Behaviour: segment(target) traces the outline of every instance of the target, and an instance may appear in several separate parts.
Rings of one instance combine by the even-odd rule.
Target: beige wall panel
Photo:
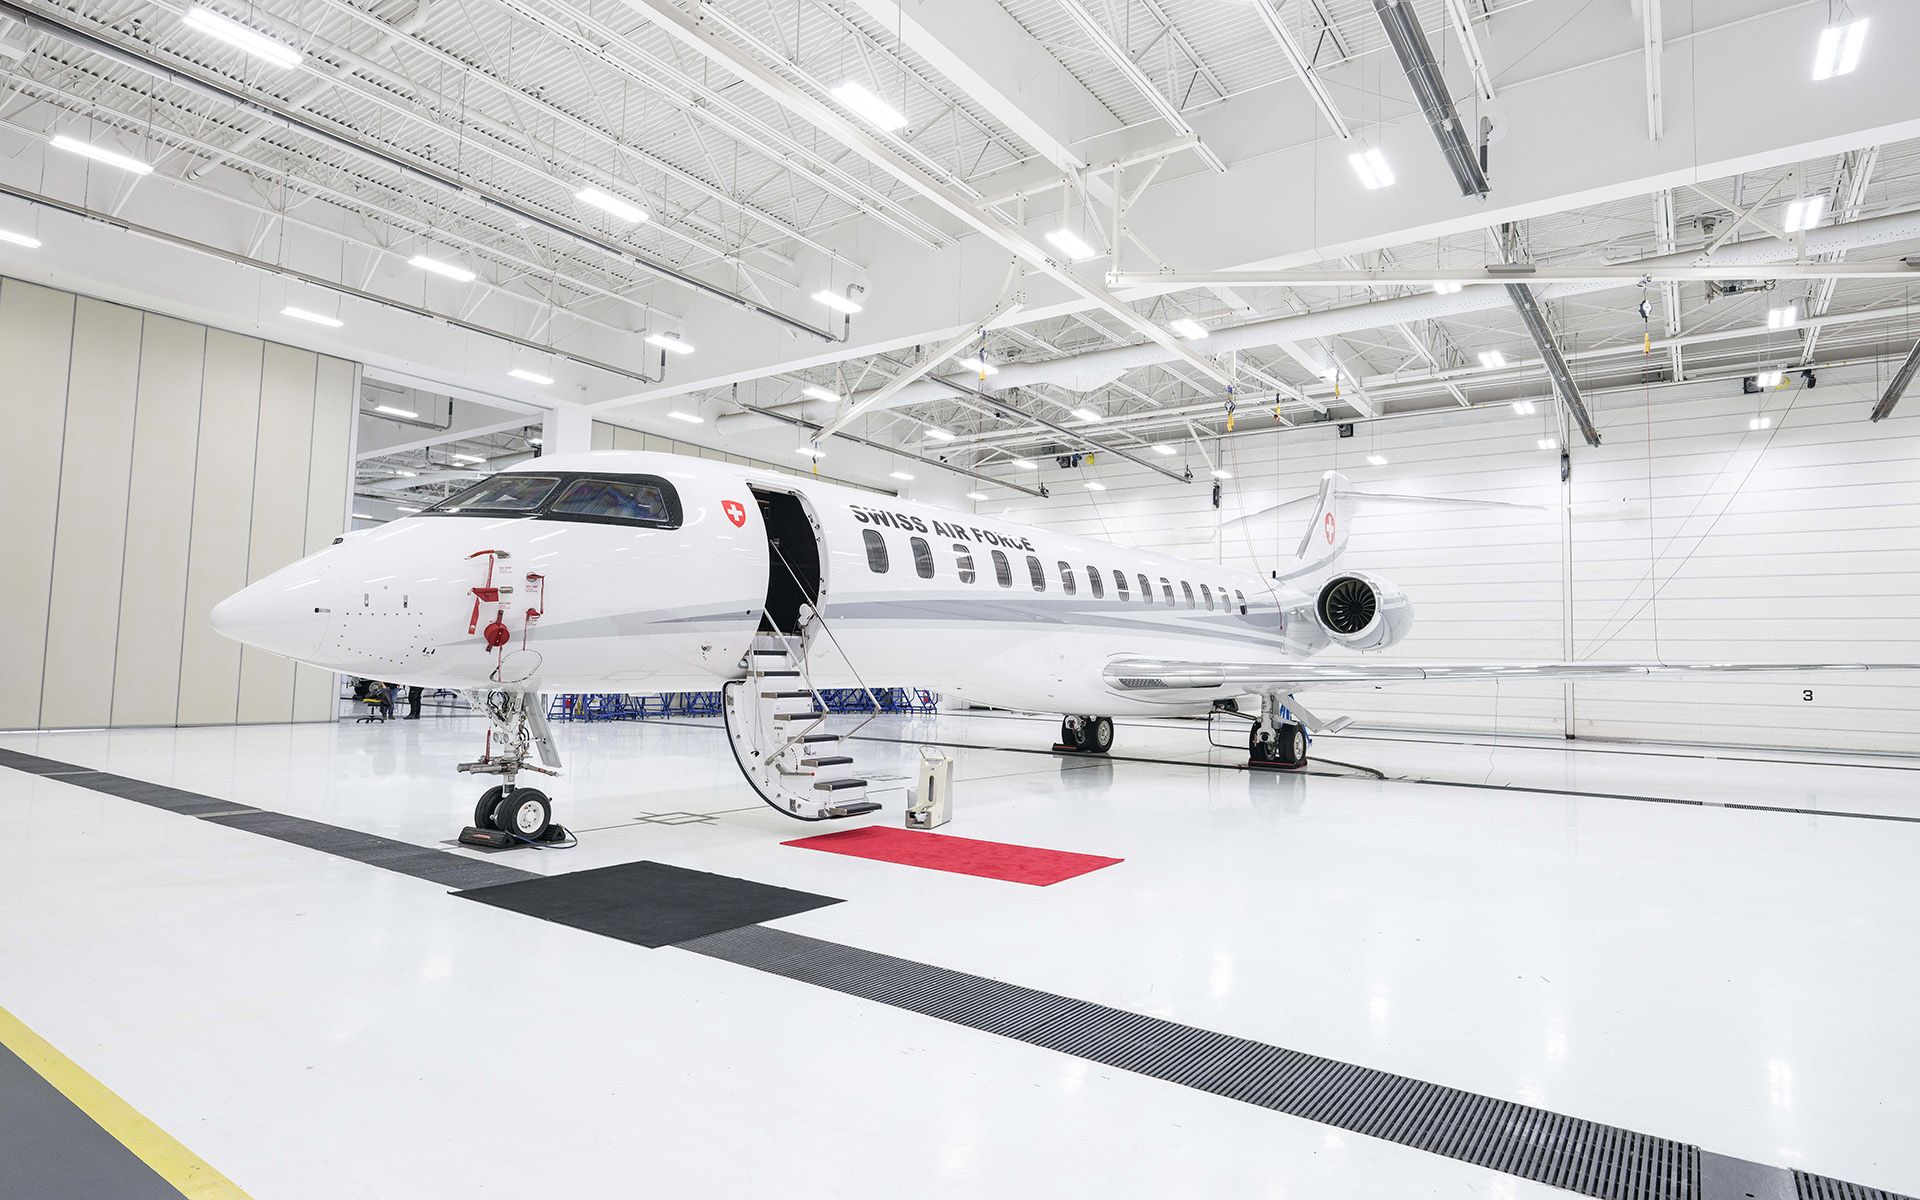
[[[614,448],[615,427],[603,422],[593,422],[591,430],[591,450],[605,450]]]
[[[113,725],[166,725],[176,720],[194,489],[194,475],[206,330],[201,326],[148,313],[143,326],[126,532],[126,559],[121,579],[119,628],[110,720]]]
[[[616,427],[613,448],[621,450],[634,451],[643,450],[645,446],[646,435],[638,431],[622,427]]]
[[[222,724],[235,722],[241,659],[240,646],[214,632],[207,617],[214,604],[246,585],[256,440],[264,344],[258,340],[217,330],[208,330],[200,423],[197,445],[193,514],[181,665],[178,721],[182,724]]]
[[[247,582],[256,581],[305,556],[309,464],[319,356],[309,351],[268,343],[264,350],[252,493],[252,519],[249,531]],[[293,720],[294,662],[286,657],[249,647],[243,650],[240,677],[238,720],[244,723],[283,723]]]
[[[355,415],[357,367],[351,362],[323,356],[318,363],[314,395],[312,437],[308,463],[304,553],[311,554],[323,549],[350,526],[347,507],[352,433]],[[293,719],[297,721],[323,721],[333,719],[338,688],[335,674],[307,665],[297,665],[295,675]]]
[[[9,586],[0,587],[0,628],[5,630],[9,679],[0,690],[0,728],[38,727],[49,597],[74,305],[71,295],[8,279],[0,282],[0,361],[6,373],[5,388],[0,394],[0,412],[6,419],[6,437],[0,437],[0,511],[6,512],[9,526]]]
[[[81,297],[76,304],[59,493],[59,507],[52,573],[40,721],[43,727],[105,726],[110,718],[128,502],[129,468],[134,427],[142,324],[140,311]]]

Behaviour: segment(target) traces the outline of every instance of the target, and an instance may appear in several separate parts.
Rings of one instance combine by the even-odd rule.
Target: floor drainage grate
[[[1700,1150],[1695,1146],[1120,1010],[772,929],[750,926],[679,944],[685,950],[934,1017],[1259,1106],[1606,1200],[1701,1200]],[[1832,1193],[1832,1200],[1878,1200],[1884,1193]]]
[[[1795,1169],[1793,1175],[1796,1193],[1800,1200],[1914,1200],[1910,1197]]]

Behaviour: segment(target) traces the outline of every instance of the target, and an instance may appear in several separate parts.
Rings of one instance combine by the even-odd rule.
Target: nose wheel
[[[1102,716],[1068,716],[1063,719],[1059,743],[1053,748],[1058,751],[1068,751],[1103,755],[1108,753],[1114,742],[1114,725],[1111,718]]]
[[[471,696],[475,708],[488,716],[491,724],[485,755],[477,761],[458,764],[463,773],[497,775],[503,782],[484,791],[475,805],[472,825],[460,833],[460,843],[493,848],[507,848],[534,843],[570,843],[571,834],[552,820],[552,801],[541,790],[516,785],[517,775],[524,770],[550,775],[557,774],[559,762],[536,695],[511,692],[494,692]],[[536,752],[546,765],[530,761]]]
[[[543,792],[532,788],[503,786],[486,789],[475,806],[473,827],[485,831],[494,831],[530,841],[542,841],[553,827],[551,801]]]

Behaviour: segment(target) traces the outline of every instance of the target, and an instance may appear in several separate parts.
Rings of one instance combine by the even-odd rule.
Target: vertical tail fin
[[[1332,572],[1344,554],[1356,506],[1356,498],[1345,476],[1337,471],[1327,471],[1322,480],[1318,504],[1303,534],[1293,563],[1280,572],[1280,579],[1296,581]]]

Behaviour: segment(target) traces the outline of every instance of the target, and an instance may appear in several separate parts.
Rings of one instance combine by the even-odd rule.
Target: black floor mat
[[[842,902],[838,899],[649,861],[643,861],[461,891],[456,895],[630,943],[657,948]]]

